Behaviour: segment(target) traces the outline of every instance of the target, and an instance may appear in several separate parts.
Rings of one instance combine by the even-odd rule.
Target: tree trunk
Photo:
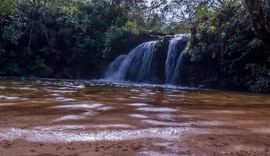
[[[249,14],[252,27],[253,30],[257,38],[262,41],[262,42],[267,49],[270,49],[270,34],[268,30],[267,31],[264,17],[264,14],[262,6],[260,2],[260,0],[243,0],[246,8]]]

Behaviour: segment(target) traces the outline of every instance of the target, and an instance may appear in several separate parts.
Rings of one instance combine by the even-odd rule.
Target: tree
[[[262,41],[262,42],[267,49],[270,49],[270,32],[267,30],[265,20],[265,16],[263,10],[262,4],[261,4],[260,0],[243,0],[246,8],[248,12],[250,17],[250,21],[254,32],[257,38]]]

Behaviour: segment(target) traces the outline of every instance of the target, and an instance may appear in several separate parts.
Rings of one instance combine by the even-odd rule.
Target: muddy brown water
[[[207,90],[200,90],[168,86],[116,83],[81,81],[53,80],[22,80],[14,79],[10,80],[0,79],[0,155],[44,156],[71,155],[93,156],[98,155],[162,155],[270,155],[270,95],[235,93]]]

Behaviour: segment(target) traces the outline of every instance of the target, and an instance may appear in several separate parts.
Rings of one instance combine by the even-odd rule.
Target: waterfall
[[[182,54],[180,54],[178,59],[177,62],[173,77],[172,76],[171,83],[172,84],[176,84],[178,77],[181,76],[180,73],[181,75],[180,71],[182,66],[183,60],[184,52],[184,51],[180,53]]]
[[[119,81],[130,80],[139,82],[146,81],[151,78],[153,74],[150,68],[152,64],[152,61],[154,53],[154,47],[156,43],[156,41],[152,41],[150,42],[142,43],[131,51],[128,55],[122,55],[118,57],[115,61],[111,63],[105,73],[104,77],[106,80],[115,81]]]
[[[179,74],[180,67],[182,63],[183,54],[185,53],[181,52],[179,55],[177,47],[179,41],[181,40],[185,42],[187,42],[189,35],[185,34],[178,34],[180,35],[175,35],[174,38],[172,38],[169,44],[169,45],[166,62],[165,65],[165,83],[168,84],[176,84]]]
[[[190,34],[181,34],[177,35],[169,35],[164,37],[161,41],[159,45],[163,46],[163,48],[159,49],[155,52],[154,52],[156,41],[152,41],[143,43],[139,45],[133,49],[126,55],[121,55],[114,61],[107,68],[103,77],[105,80],[112,81],[127,81],[140,82],[159,83],[163,82],[174,85],[179,82],[183,65],[183,58],[184,54],[183,52],[190,37]],[[169,44],[168,51],[163,51],[164,47],[162,44],[166,45],[169,37]]]
[[[122,54],[124,55],[120,55],[115,61],[111,63],[108,67],[109,70],[106,70],[105,74],[104,75],[105,78],[109,78],[112,74],[113,76],[117,70],[120,66],[123,61],[126,57],[126,55]]]

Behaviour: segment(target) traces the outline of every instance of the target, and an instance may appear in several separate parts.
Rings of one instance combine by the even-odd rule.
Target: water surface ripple
[[[104,81],[99,81],[40,79],[15,79],[9,80],[2,78],[0,82],[0,155],[17,155],[22,152],[28,155],[48,154],[55,155],[111,155],[208,155],[269,155],[270,143],[270,96],[258,94],[227,92],[162,85],[134,84],[125,82],[119,83],[112,83]]]

